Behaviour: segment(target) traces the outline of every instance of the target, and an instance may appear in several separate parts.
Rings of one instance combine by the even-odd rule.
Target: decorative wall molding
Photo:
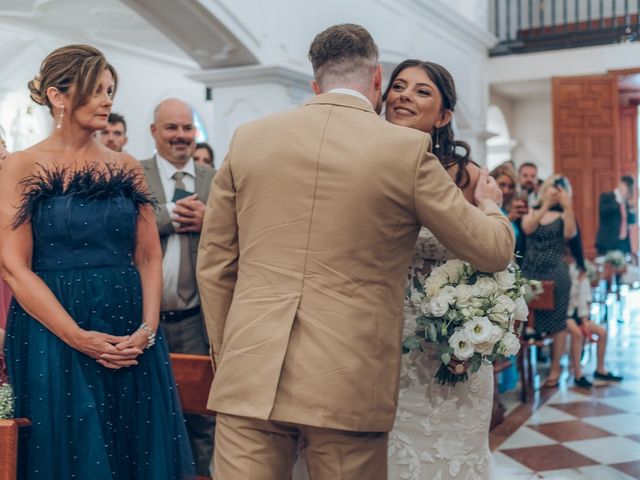
[[[257,56],[217,17],[207,7],[196,0],[121,0],[127,5],[137,12],[169,38],[200,65],[202,69],[254,64],[258,63]]]
[[[280,65],[252,65],[241,67],[233,67],[221,69],[213,69],[195,73],[189,75],[190,78],[201,82],[210,87],[217,87],[234,86],[267,83],[275,83],[302,90],[310,90],[309,83],[312,79],[311,75]]]

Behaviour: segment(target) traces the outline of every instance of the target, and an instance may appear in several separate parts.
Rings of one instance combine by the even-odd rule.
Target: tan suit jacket
[[[393,125],[378,117],[367,103],[355,97],[336,93],[319,95],[296,110],[282,113],[241,126],[236,132],[224,163],[216,177],[208,204],[199,251],[198,278],[203,309],[217,370],[207,406],[227,414],[353,431],[390,431],[396,412],[401,351],[402,305],[409,263],[421,224],[430,229],[452,253],[486,271],[501,271],[511,260],[515,238],[510,223],[494,203],[487,201],[479,209],[467,203],[430,149],[430,136],[412,129]]]

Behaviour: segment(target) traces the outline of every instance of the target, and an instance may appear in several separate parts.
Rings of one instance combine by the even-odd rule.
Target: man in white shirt
[[[159,204],[156,215],[163,253],[163,293],[160,326],[167,342],[170,352],[209,355],[209,346],[200,308],[200,301],[196,280],[196,257],[206,202],[215,170],[195,164],[192,157],[195,146],[196,128],[193,121],[193,110],[188,104],[176,99],[169,99],[162,102],[156,107],[151,132],[156,144],[156,153],[153,158],[141,162],[149,187]],[[213,451],[213,438],[214,422],[212,417],[186,414],[185,418],[198,475],[210,476],[209,469]]]

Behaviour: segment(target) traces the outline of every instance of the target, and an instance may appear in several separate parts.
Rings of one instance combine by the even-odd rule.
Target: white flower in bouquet
[[[436,317],[443,317],[449,310],[450,305],[448,297],[444,295],[439,295],[429,300],[429,314]]]
[[[500,341],[498,352],[506,356],[511,356],[517,354],[520,348],[520,342],[517,336],[514,333],[506,332]]]
[[[505,295],[500,294],[496,299],[493,306],[486,312],[489,319],[502,325],[508,325],[515,307],[515,302]]]
[[[497,284],[493,278],[486,276],[488,277],[482,277],[477,280],[474,286],[474,289],[477,297],[483,297],[487,298],[496,293],[497,289]]]
[[[473,317],[472,320],[465,323],[464,328],[467,339],[474,344],[480,344],[486,342],[490,339],[492,333],[491,329],[492,325],[491,321],[486,317]]]
[[[448,261],[439,268],[445,273],[450,283],[457,283],[466,271],[465,263],[458,259],[453,259]]]
[[[457,329],[454,333],[449,339],[449,346],[453,348],[453,352],[456,357],[461,360],[465,360],[470,358],[474,353],[475,349],[473,343],[470,342],[467,337],[464,329]]]
[[[454,305],[456,302],[456,288],[450,285],[446,285],[448,286],[443,287],[440,292],[438,296],[441,296],[446,299],[449,304],[450,305]]]
[[[512,272],[509,269],[499,272],[493,274],[493,277],[499,289],[504,292],[513,288],[515,284],[516,280],[516,276],[514,272]]]
[[[459,309],[460,314],[464,320],[469,320],[473,317],[476,316],[476,307],[475,309],[473,305],[469,305]]]
[[[468,306],[471,304],[471,300],[474,294],[474,291],[472,286],[465,284],[460,284],[455,287],[456,306],[463,308]]]
[[[513,319],[520,321],[526,321],[528,317],[529,311],[528,306],[524,297],[520,296],[514,301]]]
[[[491,326],[489,338],[486,342],[480,343],[475,345],[475,350],[479,353],[483,355],[489,355],[493,353],[494,347],[498,341],[500,341],[503,336],[504,331],[500,326],[493,324]]]
[[[432,272],[423,284],[426,295],[431,298],[437,296],[439,292],[448,281],[446,275],[442,273],[439,274]]]

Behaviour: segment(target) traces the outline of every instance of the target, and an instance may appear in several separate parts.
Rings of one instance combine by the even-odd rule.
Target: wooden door
[[[636,188],[634,188],[634,204],[637,209],[638,201],[637,194],[638,190],[637,186],[638,180],[638,124],[637,120],[638,116],[638,106],[633,104],[620,107],[620,162],[622,175],[629,175],[636,179]],[[631,233],[631,243],[633,252],[638,252],[638,224],[630,225]]]
[[[600,193],[613,190],[618,182],[621,172],[619,152],[619,111],[617,78],[614,74],[582,77],[561,77],[553,80],[554,173],[566,175],[572,184],[574,193],[574,206],[576,217],[582,233],[583,244],[587,257],[591,258],[595,257],[595,240],[598,224],[598,201]]]

